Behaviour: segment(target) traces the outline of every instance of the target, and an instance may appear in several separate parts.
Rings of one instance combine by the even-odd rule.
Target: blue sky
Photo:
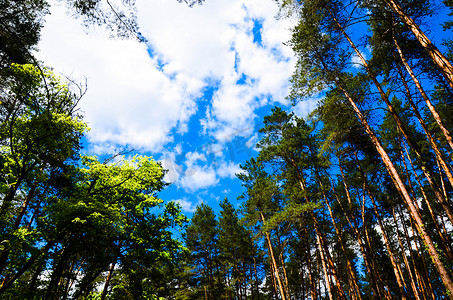
[[[257,153],[254,149],[262,119],[274,105],[289,106],[285,99],[295,61],[291,50],[282,44],[290,38],[291,19],[276,19],[278,9],[273,0],[222,0],[208,1],[203,5],[190,8],[173,0],[137,0],[140,31],[149,42],[141,43],[131,40],[111,39],[103,28],[93,28],[87,31],[79,22],[67,14],[65,7],[54,4],[44,26],[37,57],[57,72],[81,82],[87,79],[88,91],[79,104],[92,131],[86,135],[84,154],[95,155],[112,155],[124,149],[136,149],[135,153],[151,155],[169,170],[165,180],[173,183],[160,194],[162,199],[178,201],[186,214],[190,216],[197,204],[203,202],[217,208],[220,201],[226,196],[235,204],[239,204],[236,199],[243,191],[234,174],[240,171],[239,165]],[[313,109],[316,98],[289,109],[303,116]]]

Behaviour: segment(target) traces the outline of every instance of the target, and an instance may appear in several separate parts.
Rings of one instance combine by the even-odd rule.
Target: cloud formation
[[[203,5],[190,8],[174,0],[136,0],[138,20],[142,35],[147,39],[147,43],[139,43],[134,40],[110,39],[108,33],[102,28],[93,28],[88,31],[77,21],[66,15],[66,8],[53,3],[44,27],[37,57],[56,70],[77,80],[87,77],[88,90],[80,105],[92,130],[87,137],[95,154],[110,153],[122,145],[146,152],[163,152],[190,131],[189,121],[196,120],[201,128],[199,140],[208,139],[220,150],[210,154],[221,158],[226,156],[228,148],[225,144],[237,137],[249,138],[253,133],[256,109],[272,103],[286,103],[285,97],[288,91],[288,80],[292,72],[294,63],[291,50],[281,43],[289,39],[290,20],[276,20],[277,6],[273,0],[208,0]],[[163,163],[170,171],[165,178],[190,192],[216,185],[221,178],[231,178],[238,168],[235,164],[212,165],[203,153],[194,153],[177,162],[171,157],[163,159]],[[205,95],[210,88],[212,93]]]

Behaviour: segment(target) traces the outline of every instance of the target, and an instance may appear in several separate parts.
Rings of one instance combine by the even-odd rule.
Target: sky
[[[289,80],[295,64],[294,52],[283,43],[290,39],[292,20],[277,18],[278,8],[274,0],[208,0],[203,4],[191,8],[174,0],[137,0],[138,25],[147,42],[141,43],[135,40],[112,39],[103,27],[86,29],[79,20],[72,18],[64,6],[53,3],[43,29],[36,56],[57,73],[82,83],[86,80],[88,89],[79,105],[91,130],[85,136],[83,154],[104,157],[113,155],[125,149],[134,149],[134,154],[151,155],[168,170],[165,180],[172,184],[158,195],[165,201],[173,200],[180,203],[184,213],[190,216],[202,201],[218,211],[218,205],[225,196],[237,207],[241,204],[236,198],[244,192],[235,174],[241,171],[239,165],[257,154],[255,146],[258,139],[262,119],[276,105],[285,107],[300,116],[306,116],[316,105],[316,99],[307,100],[292,108],[285,98],[289,91]]]

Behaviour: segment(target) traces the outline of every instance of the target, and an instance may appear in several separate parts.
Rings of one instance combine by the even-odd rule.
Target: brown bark
[[[419,280],[420,285],[424,285],[426,291],[425,295],[429,295],[433,300],[434,298],[430,281],[427,273],[426,266],[426,262],[423,255],[421,254],[421,250],[418,245],[418,239],[415,235],[409,235],[409,233],[401,210],[399,210],[400,223],[402,226],[406,243],[411,251],[411,259],[417,274],[419,275],[420,281]],[[422,262],[420,267],[416,264],[413,255],[416,255]],[[415,253],[412,249],[412,245],[411,241],[410,236],[413,238],[415,247]],[[412,219],[410,219],[412,232],[416,235],[416,231],[412,227]],[[399,206],[396,206],[398,211]]]
[[[406,299],[405,285],[404,278],[394,255],[393,250],[391,246],[388,238],[386,232],[380,213],[377,208],[377,206],[374,198],[369,187],[368,182],[358,160],[357,154],[358,153],[354,152],[355,156],[358,166],[358,168],[361,174],[365,190],[369,197],[373,205],[373,209],[377,218],[379,226],[381,230],[384,241],[385,246],[390,259],[397,282],[400,292],[402,299]],[[364,207],[364,205],[361,206]]]
[[[365,265],[368,273],[370,277],[370,281],[373,292],[374,292],[373,297],[375,299],[392,299],[391,295],[389,293],[389,289],[385,285],[382,280],[378,268],[374,264],[374,260],[372,252],[370,251],[370,247],[367,247],[357,227],[357,224],[353,215],[351,214],[352,221],[349,216],[349,209],[347,210],[344,208],[334,189],[333,185],[331,185],[337,202],[342,210],[349,225],[351,229],[355,235],[360,247],[361,253],[364,259]],[[348,188],[343,175],[342,178],[348,202],[351,206],[351,201]],[[339,166],[342,172],[341,163]]]
[[[282,300],[286,300],[285,290],[284,289],[279,273],[277,264],[275,258],[270,238],[269,233],[265,232],[265,236],[268,247],[269,254],[271,259],[271,262],[274,268],[275,275],[278,286],[282,299]],[[261,218],[263,225],[265,224],[265,220],[264,216],[260,210]]]
[[[398,15],[401,20],[412,32],[421,45],[427,52],[430,56],[435,65],[437,66],[444,76],[452,89],[453,89],[453,66],[448,60],[428,38],[411,17],[406,14],[402,8],[396,1],[392,0],[384,0],[385,3]]]
[[[330,255],[325,238],[322,232],[318,227],[318,222],[315,215],[313,211],[310,211],[310,213],[314,223],[317,240],[318,240],[318,237],[322,247],[321,249],[324,249],[325,253],[324,253],[320,253],[322,260],[326,258],[326,260],[335,279],[335,283],[338,291],[338,297],[341,299],[345,299],[344,291],[342,287],[337,273],[336,268]],[[306,190],[305,185],[303,178],[299,172],[297,175],[302,192]],[[331,295],[331,288],[328,273],[325,272],[327,287],[330,291],[329,295]],[[298,169],[296,165],[293,160],[288,161],[297,169]],[[310,201],[308,197],[305,197],[306,203],[309,203]],[[324,254],[327,256],[324,258]],[[324,269],[324,264],[323,267]]]
[[[100,300],[104,300],[106,298],[110,281],[113,275],[114,270],[116,263],[112,263],[109,269],[109,272],[106,279],[101,296]]]
[[[453,140],[450,133],[446,128],[443,123],[443,122],[434,106],[431,102],[428,96],[424,90],[421,84],[415,75],[412,69],[409,65],[400,47],[395,38],[393,38],[395,45],[400,56],[401,60],[407,71],[412,79],[430,111],[439,127],[444,135],[450,147],[453,149]]]
[[[419,186],[424,200],[426,204],[431,217],[441,240],[449,260],[453,260],[452,254],[450,250],[450,245],[448,236],[448,232],[444,226],[445,235],[439,227],[438,221],[431,206],[430,202],[427,196],[424,191],[423,187],[420,182],[416,173],[414,169],[413,171],[414,175]],[[409,179],[409,173],[406,165],[405,158],[406,156],[413,170],[412,161],[404,143],[402,143],[403,147],[405,151],[406,155],[402,152],[401,154],[407,176]],[[415,192],[410,181],[409,180],[409,185],[412,191],[413,195],[415,195]]]
[[[401,79],[406,91],[408,101],[415,115],[424,131],[427,138],[437,158],[441,158],[443,162],[443,156],[438,147],[428,128],[420,114],[410,94],[410,90],[398,65],[397,64],[397,69],[400,74]],[[422,170],[437,200],[441,205],[445,211],[451,223],[453,223],[453,213],[449,205],[446,201],[447,198],[441,193],[438,187],[435,183],[432,176],[428,170],[422,164]],[[450,173],[449,169],[445,162],[442,164],[442,168],[446,173]]]
[[[398,223],[395,214],[394,208],[393,207],[392,214],[395,223],[397,235],[397,238],[400,246],[403,259],[407,271],[410,279],[410,283],[416,300],[421,300],[418,289],[416,283],[414,279],[414,275],[413,274],[405,252],[405,248],[401,240],[398,228]]]
[[[347,267],[349,280],[351,282],[352,288],[351,295],[353,299],[361,299],[361,293],[359,287],[357,283],[356,275],[353,268],[351,261],[347,257],[347,253],[340,233],[334,218],[331,207],[325,194],[323,188],[323,184],[319,178],[319,174],[316,169],[316,173],[318,178],[318,182],[321,188],[322,193],[325,203],[328,208],[330,217],[341,248],[345,256],[346,260]]]
[[[320,239],[318,231],[316,229],[316,238],[318,250],[320,257],[323,270],[324,274],[325,280],[328,296],[329,299],[332,300],[334,299],[332,293],[332,289],[328,271],[325,257],[324,256],[324,252],[322,248]]]
[[[442,262],[439,254],[430,236],[426,230],[424,223],[419,213],[416,208],[414,203],[407,190],[393,163],[377,137],[358,107],[347,91],[343,87],[338,81],[337,86],[343,93],[350,103],[362,124],[366,132],[375,146],[389,173],[395,186],[400,193],[409,210],[411,216],[415,222],[417,230],[427,247],[434,264],[445,286],[449,291],[453,291],[453,282],[450,277],[448,272]],[[451,297],[453,300],[453,295]]]
[[[393,163],[377,137],[360,111],[353,100],[341,84],[337,83],[337,85],[348,99],[353,108],[363,125],[365,130],[374,144],[382,159],[396,187],[397,188],[409,209],[410,214],[414,219],[417,228],[429,251],[431,257],[445,286],[451,293],[451,297],[453,300],[453,282],[441,260],[438,252],[430,236],[424,227],[424,223],[411,198],[406,188]],[[352,41],[337,21],[337,25],[362,61],[367,69],[369,74],[379,91],[384,101],[386,101],[388,108],[401,130],[404,131],[404,128],[389,102],[387,97],[377,80],[368,67],[365,60]],[[387,3],[394,1],[386,0]]]

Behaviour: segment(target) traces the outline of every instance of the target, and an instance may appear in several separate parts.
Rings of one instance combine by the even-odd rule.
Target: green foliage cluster
[[[172,232],[183,226],[186,220],[176,203],[164,203],[156,194],[166,186],[163,181],[164,169],[150,157],[136,156],[129,159],[119,158],[114,162],[100,163],[96,157],[84,157],[79,155],[81,137],[89,129],[77,112],[76,106],[81,96],[73,91],[73,87],[56,76],[48,69],[40,69],[30,64],[13,64],[5,71],[4,81],[1,87],[0,158],[0,233],[0,296],[5,299],[24,299],[97,298],[104,299],[108,293],[111,299],[155,299],[161,293],[165,294],[164,284],[154,284],[155,278],[161,278],[163,271],[168,276],[185,250],[181,242],[175,239]]]

